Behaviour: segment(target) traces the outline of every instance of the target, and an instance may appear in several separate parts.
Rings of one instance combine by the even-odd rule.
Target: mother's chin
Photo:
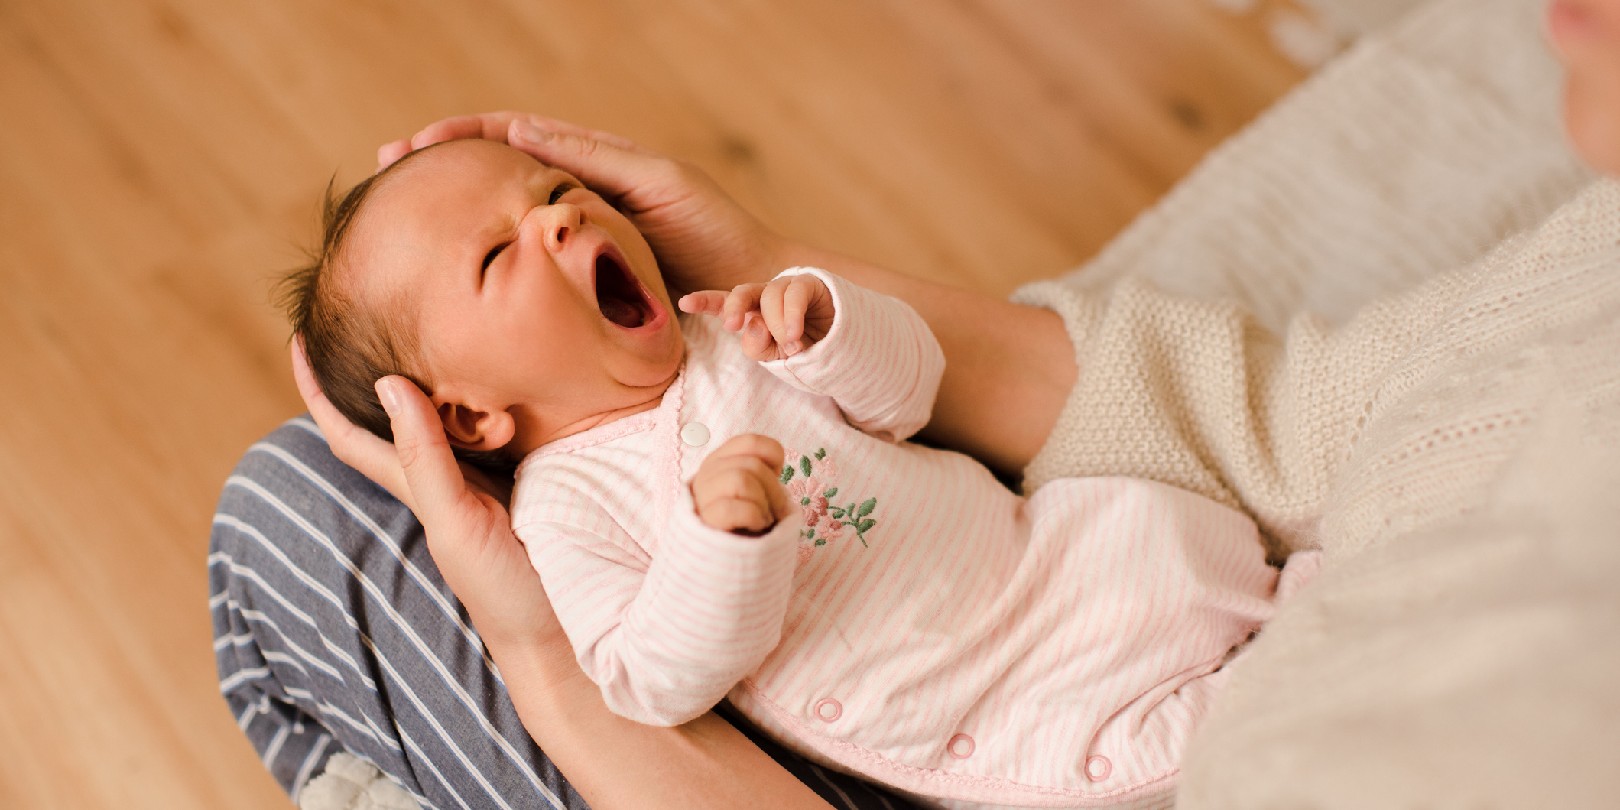
[[[1593,168],[1612,176],[1620,176],[1620,0],[1558,0],[1549,4],[1547,27],[1550,43],[1564,67],[1563,117],[1566,134],[1576,152]]]
[[[1620,53],[1604,73],[1570,70],[1565,77],[1563,115],[1566,134],[1576,152],[1594,169],[1612,176],[1620,177]]]

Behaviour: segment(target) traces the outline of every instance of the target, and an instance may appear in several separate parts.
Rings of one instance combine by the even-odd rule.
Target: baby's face
[[[362,303],[403,315],[394,322],[416,332],[420,361],[442,415],[452,404],[513,416],[519,452],[601,422],[601,417],[654,404],[677,373],[685,346],[653,254],[642,235],[619,211],[570,176],[505,145],[478,139],[443,144],[412,158],[381,181],[352,223],[346,253]]]

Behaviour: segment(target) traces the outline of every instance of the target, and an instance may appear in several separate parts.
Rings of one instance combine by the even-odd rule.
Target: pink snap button
[[[1105,779],[1111,774],[1112,766],[1109,759],[1100,755],[1093,755],[1086,760],[1084,769],[1087,778],[1093,781],[1100,781]]]
[[[965,759],[972,755],[975,749],[975,744],[972,738],[966,734],[958,733],[947,742],[947,752],[952,756],[959,759]]]
[[[830,699],[824,699],[815,704],[813,711],[817,717],[825,722],[832,722],[838,719],[841,715],[842,710],[841,705],[838,700]]]

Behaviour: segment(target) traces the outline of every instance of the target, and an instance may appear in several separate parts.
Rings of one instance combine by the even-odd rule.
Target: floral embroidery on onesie
[[[784,455],[785,462],[780,477],[792,501],[801,506],[805,526],[799,532],[798,563],[805,563],[816,549],[852,535],[859,540],[862,546],[869,547],[868,534],[877,524],[877,497],[851,498],[850,493],[842,493],[837,483],[837,468],[824,447],[807,454],[788,447]]]

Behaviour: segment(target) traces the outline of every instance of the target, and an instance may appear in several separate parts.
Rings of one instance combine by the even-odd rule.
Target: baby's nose
[[[564,203],[548,206],[540,212],[543,217],[543,231],[548,248],[554,251],[564,248],[581,225],[581,213],[577,206]]]

